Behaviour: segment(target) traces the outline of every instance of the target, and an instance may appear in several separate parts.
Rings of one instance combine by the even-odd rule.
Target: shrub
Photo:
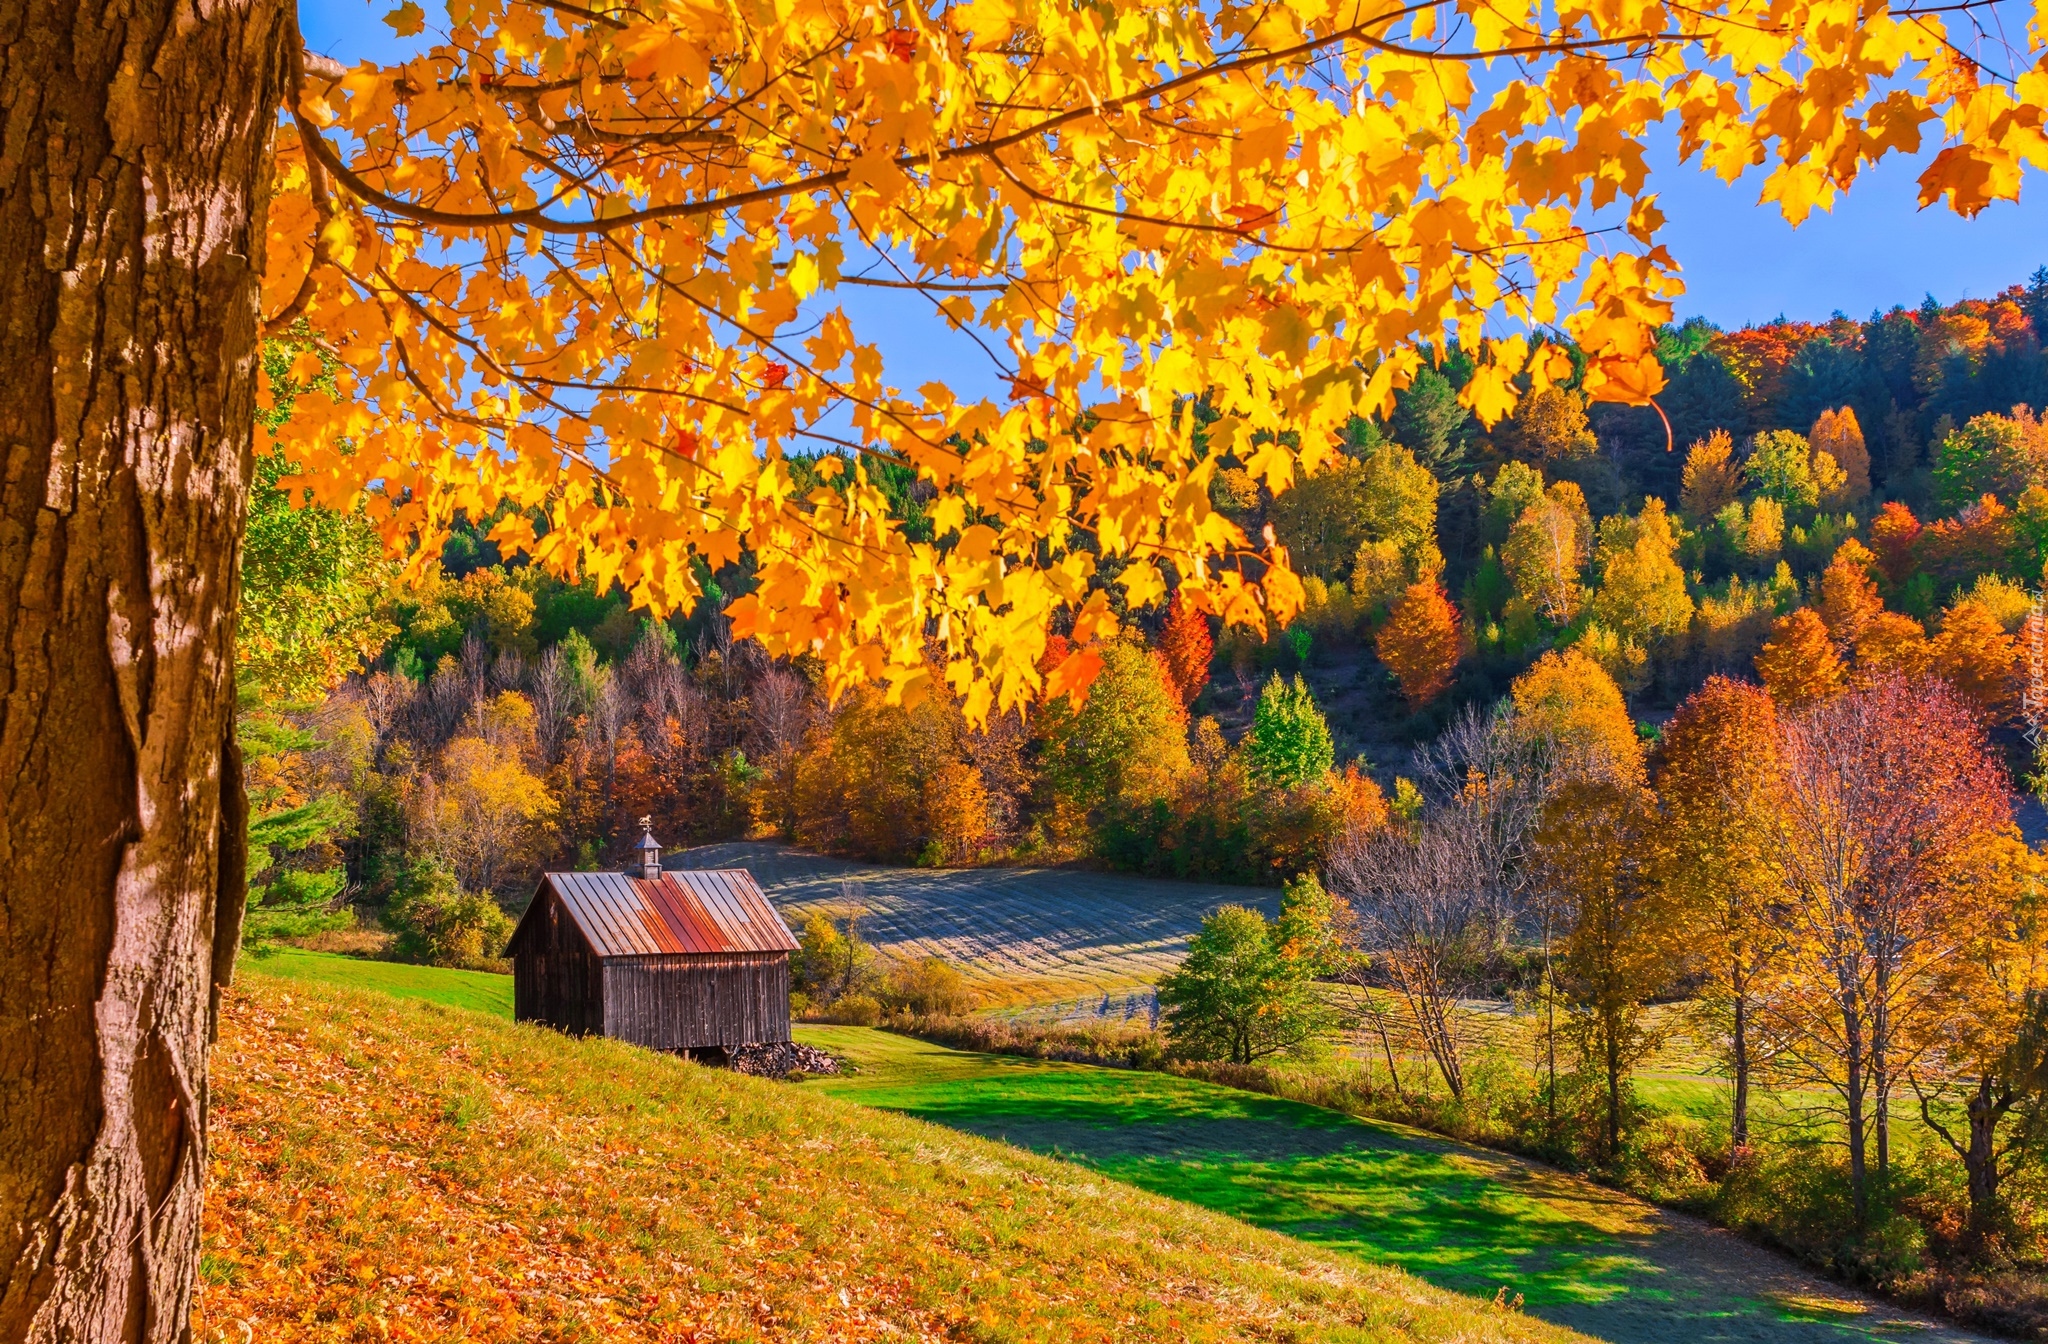
[[[791,959],[792,986],[814,1004],[826,1005],[866,982],[873,957],[872,950],[859,934],[855,915],[840,921],[825,913],[813,911],[804,922],[798,949]]]
[[[1850,1282],[1896,1288],[1924,1271],[1928,1241],[1923,1226],[1904,1211],[1924,1183],[1911,1169],[1896,1163],[1886,1181],[1872,1180],[1869,1217],[1862,1231],[1857,1230],[1846,1157],[1808,1146],[1748,1150],[1732,1163],[1712,1207],[1717,1221],[1771,1243]]]
[[[820,1020],[845,1025],[873,1027],[880,1023],[882,1016],[882,1005],[873,997],[864,993],[850,993],[842,996],[835,1000]]]
[[[1157,1070],[1165,1067],[1167,1056],[1165,1037],[1154,1028],[1122,1022],[1087,1024],[1020,1024],[987,1017],[963,1018],[911,1018],[892,1024],[896,1031],[961,1050],[1127,1068]]]
[[[884,978],[879,999],[883,1006],[891,1012],[903,1012],[918,1016],[960,1016],[972,1010],[975,998],[958,969],[939,956],[929,956],[922,959],[896,963]]]
[[[396,949],[401,957],[437,966],[493,969],[501,957],[513,924],[489,895],[463,891],[451,870],[434,860],[419,860],[408,867],[384,916],[387,924],[397,936]]]
[[[1694,1117],[1659,1114],[1639,1121],[1626,1134],[1616,1171],[1624,1187],[1658,1203],[1690,1205],[1710,1200],[1715,1188],[1700,1158],[1714,1143],[1706,1125]]]

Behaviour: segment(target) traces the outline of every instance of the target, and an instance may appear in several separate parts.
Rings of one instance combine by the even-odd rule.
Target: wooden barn
[[[601,1035],[664,1051],[728,1050],[742,1044],[790,1041],[790,955],[799,944],[748,872],[737,870],[662,870],[659,846],[649,833],[639,845],[640,862],[629,872],[547,873],[515,929],[507,951],[514,964],[515,1016],[579,1035]]]

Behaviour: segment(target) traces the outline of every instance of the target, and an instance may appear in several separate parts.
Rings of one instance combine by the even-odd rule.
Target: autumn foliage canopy
[[[1921,198],[1968,213],[2018,193],[2022,168],[2046,156],[2041,19],[1998,72],[1961,53],[1996,47],[1970,6],[1868,7],[1841,0],[1373,5],[1052,6],[1001,0],[934,6],[665,1],[591,8],[492,1],[453,7],[413,60],[382,69],[300,58],[268,227],[267,330],[297,343],[282,448],[323,503],[360,497],[391,543],[437,538],[455,516],[495,519],[496,544],[663,610],[695,602],[705,573],[751,553],[759,583],[730,607],[737,630],[774,654],[815,654],[833,688],[884,679],[894,695],[928,682],[927,635],[972,718],[1087,682],[1118,622],[1097,565],[1141,608],[1176,584],[1200,610],[1254,628],[1287,621],[1303,600],[1284,553],[1210,509],[1209,478],[1226,451],[1273,492],[1325,464],[1352,415],[1385,413],[1422,365],[1418,347],[1455,340],[1475,365],[1458,398],[1488,426],[1574,371],[1547,331],[1570,337],[1590,399],[1644,403],[1664,385],[1653,339],[1681,288],[1648,169],[1648,138],[1674,127],[1684,154],[1725,179],[1765,164],[1763,196],[1795,221],[1828,204],[1876,160],[1946,140],[1921,177]],[[1008,395],[971,397],[939,383],[903,388],[841,299],[861,287],[901,290],[929,305]],[[880,463],[908,470],[933,493],[930,536],[913,540],[873,479]],[[1070,615],[1072,652],[1042,672],[1047,624]],[[430,16],[408,0],[387,21],[418,38]],[[799,488],[792,458],[823,451],[822,481]]]

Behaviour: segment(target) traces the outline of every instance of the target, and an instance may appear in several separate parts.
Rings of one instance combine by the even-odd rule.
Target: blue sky
[[[1837,309],[1859,318],[1896,304],[1914,306],[1929,292],[1943,301],[1988,296],[2048,265],[2048,183],[2031,174],[2022,203],[1993,205],[1974,220],[1962,220],[1940,207],[1917,209],[1915,179],[1924,160],[1892,160],[1869,174],[1828,214],[1816,214],[1795,230],[1773,208],[1758,205],[1755,174],[1729,187],[1665,153],[1655,165],[1661,207],[1670,220],[1663,239],[1683,268],[1688,292],[1679,303],[1679,317],[1702,316],[1725,328],[1779,316],[1822,321]],[[958,392],[980,391],[980,368],[961,378],[966,351],[912,303],[883,301],[875,291],[841,293],[851,315],[869,331],[879,331],[893,383],[908,387],[949,373]],[[391,5],[380,0],[301,0],[301,26],[309,48],[344,62],[393,59],[400,47],[380,17]],[[977,352],[969,362],[986,367]]]
[[[1923,159],[1889,161],[1867,174],[1830,214],[1815,214],[1794,230],[1773,207],[1758,206],[1755,174],[1729,187],[1693,167],[1662,163],[1660,205],[1669,219],[1663,239],[1683,267],[1688,292],[1679,305],[1681,316],[1701,315],[1726,328],[1783,315],[1804,320],[1822,320],[1838,309],[1860,319],[1874,308],[1916,305],[1927,292],[1946,302],[1990,296],[2048,264],[2048,180],[2030,174],[2021,202],[1994,204],[1973,220],[1964,220],[1941,206],[1917,209],[1917,178]]]

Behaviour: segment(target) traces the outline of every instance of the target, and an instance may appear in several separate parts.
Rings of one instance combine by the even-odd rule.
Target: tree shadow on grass
[[[1840,1311],[1796,1310],[1786,1306],[1788,1286],[1815,1283],[1781,1261],[1654,1214],[1636,1202],[1503,1157],[1480,1153],[1393,1126],[1353,1119],[1330,1111],[1168,1077],[1005,1060],[982,1073],[920,1088],[906,1075],[860,1100],[1085,1164],[1113,1178],[1302,1239],[1404,1268],[1441,1287],[1481,1297],[1521,1294],[1530,1313],[1619,1344],[1822,1344],[1866,1339],[1963,1340],[1961,1332],[1933,1330],[1839,1294]]]

